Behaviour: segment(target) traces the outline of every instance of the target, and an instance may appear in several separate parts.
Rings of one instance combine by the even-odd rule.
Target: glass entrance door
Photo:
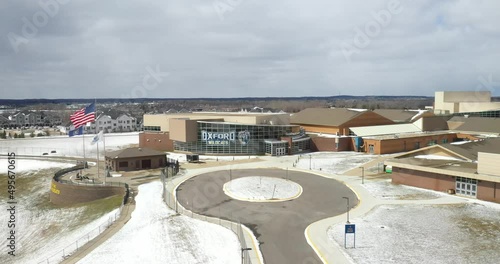
[[[477,180],[468,178],[461,177],[457,177],[456,180],[456,191],[455,189],[456,194],[473,197],[475,198],[477,195]]]
[[[286,148],[276,148],[276,154],[277,156],[286,155]]]

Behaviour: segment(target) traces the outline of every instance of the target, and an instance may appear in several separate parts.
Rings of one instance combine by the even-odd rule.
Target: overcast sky
[[[113,0],[104,1],[77,0],[1,0],[0,5],[0,83],[1,98],[20,98],[187,97],[257,97],[282,96],[379,95],[418,95],[433,96],[435,90],[491,90],[494,95],[500,96],[500,0],[417,1],[363,0],[338,1],[330,0]]]

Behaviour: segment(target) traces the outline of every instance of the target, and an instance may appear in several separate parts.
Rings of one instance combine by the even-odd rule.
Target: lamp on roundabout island
[[[347,223],[351,223],[349,221],[349,198],[347,197],[342,197],[342,198],[347,200]]]
[[[241,258],[242,262],[240,263],[244,264],[244,253],[245,251],[249,251],[253,249],[251,248],[241,248]]]

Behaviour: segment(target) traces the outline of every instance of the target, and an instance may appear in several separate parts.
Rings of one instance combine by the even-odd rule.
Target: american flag
[[[95,103],[93,103],[88,106],[79,110],[72,115],[71,114],[70,119],[76,129],[86,124],[86,123],[95,121]]]

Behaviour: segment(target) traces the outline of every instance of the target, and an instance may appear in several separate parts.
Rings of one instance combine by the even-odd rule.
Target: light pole
[[[349,198],[347,197],[341,197],[347,200],[347,223],[351,223],[349,221]]]
[[[244,251],[249,251],[253,249],[251,248],[241,248],[241,263],[244,264]]]
[[[364,167],[360,167],[362,171],[362,184],[364,184]]]

